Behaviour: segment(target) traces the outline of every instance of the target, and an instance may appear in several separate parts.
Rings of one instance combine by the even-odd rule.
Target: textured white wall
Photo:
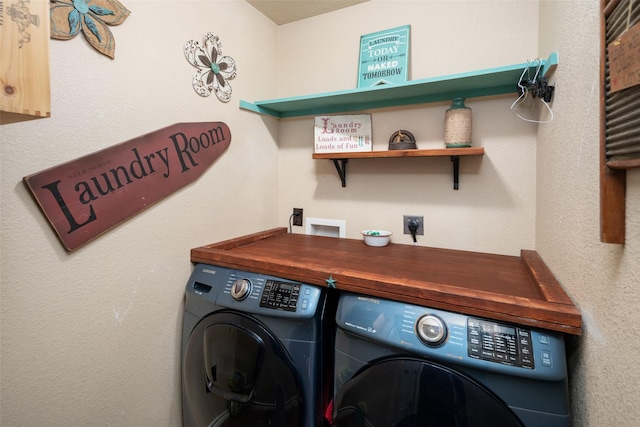
[[[536,126],[519,119],[508,109],[516,97],[510,96],[469,99],[466,104],[473,109],[473,145],[485,147],[485,157],[461,158],[460,189],[454,192],[452,182],[452,165],[449,157],[435,158],[349,160],[347,168],[347,185],[344,189],[330,160],[313,160],[313,117],[282,120],[280,124],[280,217],[287,217],[293,207],[303,208],[305,216],[346,220],[347,237],[358,238],[362,229],[379,228],[394,231],[393,242],[412,243],[410,236],[403,234],[403,214],[422,215],[425,221],[425,235],[419,238],[419,245],[492,252],[517,255],[522,248],[534,248],[535,202]],[[357,87],[358,54],[361,35],[402,25],[411,25],[410,75],[413,80],[521,63],[538,56],[538,3],[533,1],[383,1],[373,0],[322,16],[281,26],[279,40],[280,96],[290,96],[348,89]],[[418,148],[443,148],[444,113],[451,103],[438,103],[399,108],[366,111],[372,114],[374,150],[387,150],[389,136],[399,129],[407,129],[416,136]]]
[[[277,27],[244,1],[122,1],[132,12],[124,24],[112,28],[117,44],[114,62],[93,51],[81,36],[69,41],[50,41],[52,118],[0,126],[1,152],[1,358],[2,364],[0,424],[4,426],[181,426],[180,373],[180,346],[184,289],[191,267],[188,250],[196,246],[275,226],[278,193],[276,129],[257,115],[238,110],[239,98],[275,97]],[[66,253],[20,180],[25,176],[178,122],[223,121],[230,126],[233,141],[225,153],[201,178],[75,252]],[[238,72],[230,104],[222,104],[214,97],[200,98],[190,84],[195,69],[185,61],[182,46],[189,39],[200,39],[209,30],[220,36],[224,53],[236,59]]]
[[[599,240],[599,69],[600,63],[599,0],[575,0],[571,1],[542,1],[540,9],[540,53],[556,50],[560,56],[560,64],[555,72],[556,92],[553,108],[557,118],[550,126],[539,126],[537,176],[537,201],[536,248],[578,305],[583,315],[584,334],[571,361],[574,426],[637,426],[640,421],[638,398],[640,394],[640,372],[637,368],[637,356],[640,350],[636,325],[640,323],[640,192],[640,170],[629,171],[627,175],[626,245],[602,244]]]
[[[278,28],[242,1],[136,1],[124,2],[133,14],[113,31],[118,42],[115,62],[94,53],[80,37],[71,41],[51,41],[52,118],[0,126],[1,374],[0,425],[65,425],[180,426],[179,348],[184,284],[190,271],[189,248],[285,223],[293,206],[305,208],[305,216],[346,219],[351,238],[362,228],[380,226],[396,230],[396,241],[409,242],[399,231],[402,213],[425,215],[427,233],[420,244],[508,253],[535,246],[582,310],[586,327],[571,365],[575,426],[636,425],[640,415],[635,402],[640,381],[634,362],[638,352],[633,325],[639,323],[640,173],[633,171],[628,175],[627,244],[623,247],[598,243],[597,125],[598,0],[537,1],[376,1]],[[414,79],[517,63],[554,51],[560,52],[553,124],[535,127],[517,120],[507,111],[512,99],[505,97],[469,101],[474,111],[474,137],[488,152],[481,160],[462,161],[461,190],[452,191],[449,159],[350,162],[347,188],[342,189],[331,163],[311,160],[311,122],[304,118],[278,122],[236,109],[239,99],[255,100],[355,87],[359,35],[402,24],[412,24],[412,75]],[[21,182],[24,176],[177,122],[223,120],[231,127],[233,142],[221,159],[199,180],[72,254],[65,253]],[[196,96],[190,85],[193,70],[182,57],[182,44],[209,31],[220,34],[225,51],[239,63],[231,104]],[[399,124],[415,132],[421,146],[440,145],[445,105],[374,112],[374,131],[379,149]],[[540,45],[538,49],[538,6],[540,10]],[[239,212],[246,222],[235,220]]]

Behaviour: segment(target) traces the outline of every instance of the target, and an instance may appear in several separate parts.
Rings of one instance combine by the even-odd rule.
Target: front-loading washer
[[[184,315],[182,345],[182,394],[184,427],[240,426],[245,427],[260,426],[305,427],[322,425],[322,392],[326,388],[323,371],[328,357],[322,343],[326,333],[324,324],[333,324],[334,310],[326,322],[324,316],[328,313],[326,289],[271,276],[205,264],[196,264],[187,284]],[[326,401],[330,400],[330,390],[326,390]]]
[[[562,334],[404,303],[349,293],[340,295],[336,316],[335,367],[333,413],[333,425],[337,427],[419,427],[455,427],[568,426],[570,422],[565,348]]]

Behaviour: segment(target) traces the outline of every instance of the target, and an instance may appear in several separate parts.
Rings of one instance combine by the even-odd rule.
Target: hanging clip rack
[[[523,71],[520,80],[517,85],[518,89],[518,95],[523,96],[529,91],[534,98],[541,98],[547,103],[551,102],[555,88],[554,86],[548,84],[548,78],[544,76],[540,78],[540,73],[542,66],[542,62],[540,59],[536,59],[533,64],[529,62],[527,67]],[[531,80],[524,78],[529,75],[532,66],[536,66],[536,72]]]
[[[549,84],[548,79],[546,75],[550,68],[557,63],[557,55],[553,54],[546,62],[539,59],[532,61],[528,61],[523,71],[517,84],[517,89],[518,97],[511,106],[511,110],[515,112],[518,117],[525,121],[537,123],[548,123],[553,121],[553,112],[549,104],[552,100],[555,89],[555,86]],[[519,111],[527,110],[531,111],[535,109],[534,98],[538,98],[547,109],[550,115],[550,119],[543,121],[529,119],[522,116]],[[527,100],[529,100],[529,108],[523,108]],[[535,73],[531,76],[535,68]]]

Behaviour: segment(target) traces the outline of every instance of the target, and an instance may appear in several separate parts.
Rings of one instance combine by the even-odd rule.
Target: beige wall
[[[181,426],[180,375],[180,346],[184,289],[190,271],[189,248],[277,225],[278,194],[276,128],[266,126],[261,117],[238,110],[239,98],[275,97],[277,27],[244,1],[122,1],[133,12],[123,25],[111,28],[117,43],[115,61],[94,52],[80,35],[71,41],[50,41],[52,118],[1,126],[1,334],[2,399],[0,426]],[[224,121],[231,128],[232,142],[223,156],[198,180],[73,253],[66,253],[22,184],[22,177],[177,122]],[[213,96],[203,99],[194,92],[190,82],[195,70],[185,59],[182,48],[187,40],[199,40],[209,31],[219,35],[225,53],[236,60],[238,69],[231,102],[224,105]]]
[[[348,161],[347,187],[343,189],[333,164],[328,160],[313,160],[313,117],[282,120],[280,124],[280,218],[287,216],[293,207],[303,208],[305,216],[346,220],[347,237],[359,238],[362,229],[377,228],[392,230],[394,243],[412,243],[410,236],[403,234],[403,214],[425,216],[425,235],[418,240],[421,245],[516,254],[523,248],[535,248],[535,205],[536,126],[518,119],[509,109],[516,97],[468,99],[467,105],[473,109],[473,145],[485,147],[486,156],[461,159],[460,190],[453,191],[451,160],[447,157],[432,159],[374,159]],[[411,26],[410,76],[413,80],[523,63],[538,56],[538,2],[473,1],[455,2],[416,1],[395,2],[375,0],[319,17],[282,26],[279,35],[280,87],[281,97],[354,88],[357,84],[359,41],[362,34],[407,24]],[[387,150],[389,136],[400,128],[408,130],[416,136],[418,148],[443,148],[444,115],[451,102],[363,112],[372,113],[374,150]]]
[[[638,398],[640,394],[640,371],[637,367],[637,357],[640,347],[636,325],[640,324],[640,189],[640,169],[627,173],[627,202],[626,245],[603,244],[599,242],[599,177],[598,173],[599,97],[599,1],[542,1],[540,11],[540,52],[555,49],[560,53],[560,64],[556,70],[557,94],[554,104],[557,120],[549,126],[540,126],[538,136],[536,239],[536,248],[578,305],[583,315],[584,334],[571,361],[573,407],[576,426],[637,426],[640,421]]]
[[[640,173],[629,173],[627,244],[623,247],[598,243],[597,160],[597,0],[547,1],[372,1],[315,18],[277,27],[242,1],[130,1],[124,3],[133,13],[122,26],[112,28],[117,41],[115,62],[94,53],[80,37],[70,41],[51,41],[52,118],[0,126],[1,208],[1,392],[0,425],[63,425],[180,426],[180,334],[184,285],[190,270],[189,248],[286,223],[292,207],[303,207],[307,216],[347,220],[348,237],[357,237],[361,228],[378,227],[392,229],[396,243],[410,243],[401,233],[402,214],[425,215],[426,233],[419,244],[517,255],[521,248],[537,248],[584,313],[586,331],[572,360],[572,388],[576,426],[627,425],[640,418],[640,410],[631,407],[640,379],[634,363],[633,325],[638,322],[638,266],[640,239]],[[311,118],[275,120],[237,109],[237,102],[355,88],[359,35],[403,24],[411,24],[411,78],[416,79],[518,63],[556,51],[560,54],[553,124],[537,126],[520,121],[509,112],[513,97],[468,100],[474,111],[474,145],[485,146],[485,157],[462,160],[460,190],[453,192],[448,158],[350,161],[346,188],[342,188],[330,161],[312,161]],[[64,251],[21,183],[24,176],[176,122],[222,120],[232,128],[232,145],[201,179],[70,255]],[[220,35],[225,52],[239,63],[230,104],[196,96],[190,85],[193,70],[181,54],[184,41],[201,38],[209,30]],[[399,127],[413,131],[421,148],[441,146],[446,103],[372,112],[376,149],[385,149],[388,136]]]

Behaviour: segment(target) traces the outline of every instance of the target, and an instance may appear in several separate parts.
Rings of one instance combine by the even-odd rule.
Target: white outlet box
[[[346,221],[344,220],[327,219],[319,218],[314,218],[306,217],[306,234],[333,237],[346,238]]]

